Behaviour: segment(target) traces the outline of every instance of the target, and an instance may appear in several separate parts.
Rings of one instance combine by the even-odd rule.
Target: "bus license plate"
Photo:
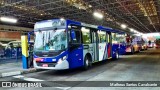
[[[48,64],[43,64],[42,67],[48,67]]]

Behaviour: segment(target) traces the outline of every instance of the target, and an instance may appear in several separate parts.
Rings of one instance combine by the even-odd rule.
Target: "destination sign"
[[[98,26],[89,24],[83,23],[80,24],[83,26],[94,28],[98,28]]]
[[[65,28],[66,26],[66,21],[64,20],[57,19],[55,20],[49,20],[38,22],[36,23],[34,29],[38,29],[47,28],[53,28],[51,27],[56,28]]]

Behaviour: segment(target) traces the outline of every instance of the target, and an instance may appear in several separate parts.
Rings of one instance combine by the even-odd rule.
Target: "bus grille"
[[[43,66],[43,64],[48,64],[48,67],[55,67],[56,63],[52,63],[40,62],[36,62],[37,64],[37,66]]]

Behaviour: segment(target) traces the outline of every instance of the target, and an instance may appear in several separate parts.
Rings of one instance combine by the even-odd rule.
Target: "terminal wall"
[[[21,36],[21,33],[19,32],[4,32],[0,31],[0,40],[20,40]]]

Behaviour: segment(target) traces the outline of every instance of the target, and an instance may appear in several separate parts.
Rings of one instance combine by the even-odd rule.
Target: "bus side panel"
[[[107,45],[106,43],[99,43],[99,61],[101,61],[107,59],[108,56],[107,53],[108,52]]]
[[[77,48],[69,52],[68,56],[69,66],[70,69],[79,67],[83,66],[83,45],[82,45]]]
[[[116,52],[118,51],[119,53],[119,48],[118,50],[119,44],[112,44],[112,58],[116,58]]]
[[[91,44],[84,44],[83,48],[84,46],[83,51],[83,61],[87,53],[89,53],[91,55],[92,61],[93,63],[94,59],[94,55],[93,48],[94,50],[93,46],[95,45]]]
[[[120,44],[119,47],[119,54],[122,55],[126,54],[126,45]]]

